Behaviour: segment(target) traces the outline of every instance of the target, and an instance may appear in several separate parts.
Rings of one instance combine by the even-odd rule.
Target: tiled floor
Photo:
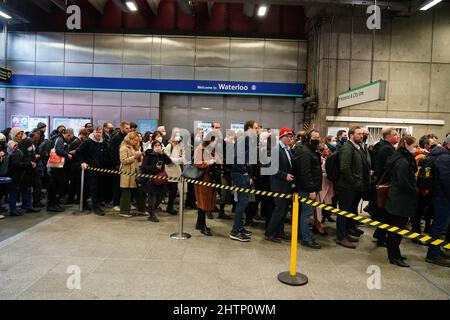
[[[387,262],[386,249],[376,247],[372,240],[372,230],[367,227],[357,249],[353,250],[337,247],[333,241],[334,225],[328,224],[330,236],[315,238],[324,246],[320,251],[299,247],[298,265],[300,271],[308,276],[309,282],[306,286],[298,287],[286,286],[277,280],[278,273],[289,270],[289,243],[275,244],[263,240],[263,228],[253,228],[254,234],[251,243],[241,243],[227,239],[231,222],[217,219],[207,221],[215,236],[207,238],[194,229],[196,214],[192,210],[186,213],[185,230],[193,235],[189,240],[171,240],[169,235],[178,230],[178,218],[160,213],[160,223],[147,222],[145,217],[121,218],[110,210],[106,216],[64,214],[53,217],[32,229],[0,243],[0,299],[340,299],[450,299],[450,270],[424,262],[426,248],[405,240],[402,244],[403,254],[407,256],[412,268],[406,269],[391,265]],[[66,273],[68,266],[77,265],[81,271],[81,290],[68,290],[66,284],[71,274]],[[367,268],[372,265],[379,266],[381,273],[381,289],[369,290],[367,286],[368,275]]]

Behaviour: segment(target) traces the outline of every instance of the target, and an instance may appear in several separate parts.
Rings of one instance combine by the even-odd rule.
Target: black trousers
[[[120,182],[120,175],[118,175],[114,174],[112,179],[113,191],[113,206],[119,206],[120,204],[121,193]]]
[[[375,207],[372,212],[372,216],[371,214],[372,219],[381,222],[385,222],[386,217],[387,213],[385,209],[383,208],[377,208]],[[387,239],[387,234],[386,230],[378,228],[376,228],[375,233],[374,231],[373,237],[377,239],[378,242],[385,242]]]
[[[35,169],[35,172],[33,176],[32,184],[33,194],[33,206],[39,205],[41,201],[42,185],[42,177]]]
[[[339,197],[339,208],[353,214],[358,215],[358,205],[362,198],[362,193],[346,189],[341,189]],[[339,241],[346,239],[349,229],[355,229],[355,220],[345,218],[344,216],[338,215],[336,219],[337,239]]]
[[[289,199],[275,198],[274,199],[275,208],[272,214],[270,221],[266,230],[266,235],[271,236],[276,236],[284,233],[284,221],[286,217],[290,201]]]
[[[167,182],[168,196],[168,201],[167,210],[173,210],[176,196],[178,189],[178,183],[173,183],[169,182],[168,184]]]
[[[198,207],[198,212],[197,219],[196,228],[199,228],[198,229],[203,227],[206,226],[206,215],[205,211],[199,208]]]
[[[49,190],[48,195],[48,207],[54,206],[60,204],[60,198],[66,194],[68,182],[66,174],[66,170],[63,168],[51,168],[51,181]]]
[[[196,206],[196,200],[195,193],[194,184],[190,183],[188,185],[188,189],[187,191],[185,205],[186,207],[195,208]]]
[[[68,197],[67,202],[70,203],[74,203],[76,199],[77,200],[79,201],[80,197],[81,177],[81,169],[80,164],[76,165],[77,164],[72,164],[69,174],[69,180],[70,180],[69,184]]]
[[[387,249],[388,253],[388,257],[390,261],[401,258],[400,245],[403,236],[390,232],[389,232],[387,236],[387,242],[388,246]],[[408,217],[403,217],[397,216],[387,213],[385,221],[389,224],[400,228],[404,229],[408,221]]]
[[[423,217],[425,221],[425,230],[429,231],[431,226],[431,222],[433,215],[433,200],[431,195],[429,194],[425,196],[419,193],[417,210],[415,216],[411,219],[412,225],[412,231],[418,233],[422,233],[421,227],[421,223]]]
[[[84,206],[86,207],[88,197],[89,198],[91,198],[92,205],[92,209],[94,209],[94,210],[99,208],[98,193],[99,183],[98,174],[94,172],[86,171],[85,170],[85,175],[84,196]]]

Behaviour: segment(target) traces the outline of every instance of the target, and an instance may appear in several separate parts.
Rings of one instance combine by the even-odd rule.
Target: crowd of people
[[[418,140],[406,132],[400,136],[396,128],[383,128],[381,140],[370,147],[367,143],[370,132],[364,127],[356,126],[322,138],[318,130],[301,131],[296,134],[289,128],[282,128],[277,137],[254,121],[247,121],[241,134],[229,130],[222,136],[220,122],[213,122],[208,134],[199,129],[186,141],[180,128],[173,128],[169,139],[164,125],[153,132],[139,133],[136,123],[124,122],[116,129],[110,122],[98,127],[89,122],[74,137],[74,129],[60,125],[46,138],[47,125],[40,122],[32,132],[25,132],[19,128],[5,129],[0,135],[0,177],[6,178],[0,186],[1,212],[16,216],[36,212],[45,207],[48,212],[65,212],[64,206],[80,202],[81,170],[90,168],[101,168],[121,171],[125,174],[106,174],[85,170],[83,207],[99,216],[105,216],[104,207],[111,206],[121,217],[128,218],[137,215],[147,216],[150,222],[159,222],[157,214],[166,201],[165,211],[171,215],[178,215],[175,203],[180,188],[178,180],[187,169],[198,174],[197,179],[229,186],[287,194],[297,192],[300,196],[356,214],[361,201],[369,203],[364,209],[373,219],[403,229],[408,228],[420,234],[423,219],[425,223],[424,232],[435,238],[445,237],[449,242],[450,204],[450,132],[439,144],[439,138],[433,134],[425,135]],[[207,219],[214,219],[213,213],[218,212],[218,218],[232,221],[229,238],[243,242],[251,241],[251,227],[256,226],[259,219],[265,220],[265,240],[277,243],[291,240],[291,235],[284,230],[292,200],[281,197],[270,197],[249,193],[213,188],[199,184],[186,184],[185,206],[198,211],[196,227],[203,235],[212,236],[213,232],[207,225]],[[336,244],[353,250],[364,233],[356,220],[339,215],[334,219],[331,212],[300,202],[299,240],[302,245],[314,249],[322,249],[313,235],[327,236],[326,223],[336,222]],[[409,267],[399,248],[403,236],[377,228],[373,236],[378,246],[387,247],[388,258],[391,263],[401,267]],[[450,266],[449,254],[444,249],[429,245],[426,261],[442,266]],[[262,160],[262,154],[278,158],[275,172],[269,175],[262,173],[271,164]],[[136,172],[153,175],[152,179],[135,177]],[[257,155],[253,158],[251,146],[256,146]],[[226,159],[231,153],[234,159]]]

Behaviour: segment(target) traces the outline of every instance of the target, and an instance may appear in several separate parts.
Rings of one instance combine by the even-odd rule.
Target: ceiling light
[[[442,0],[429,0],[425,2],[420,8],[421,11],[423,11],[427,10],[432,7],[441,2]]]
[[[138,10],[138,9],[134,1],[127,1],[126,4],[129,10],[133,12],[139,11]]]
[[[267,12],[267,6],[263,5],[259,7],[258,10],[258,16],[265,16]]]
[[[12,17],[5,13],[6,12],[0,11],[0,16],[6,19],[12,19]]]

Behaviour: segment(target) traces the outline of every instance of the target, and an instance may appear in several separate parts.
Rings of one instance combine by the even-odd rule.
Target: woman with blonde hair
[[[119,150],[120,160],[120,171],[127,173],[138,173],[143,154],[140,149],[138,132],[131,132],[127,134],[122,143]],[[139,212],[145,215],[145,204],[142,193],[138,189],[136,182],[135,176],[125,175],[121,175],[120,178],[121,195],[120,204],[120,216],[127,217],[131,217],[130,210],[131,212],[131,195],[133,194]]]

